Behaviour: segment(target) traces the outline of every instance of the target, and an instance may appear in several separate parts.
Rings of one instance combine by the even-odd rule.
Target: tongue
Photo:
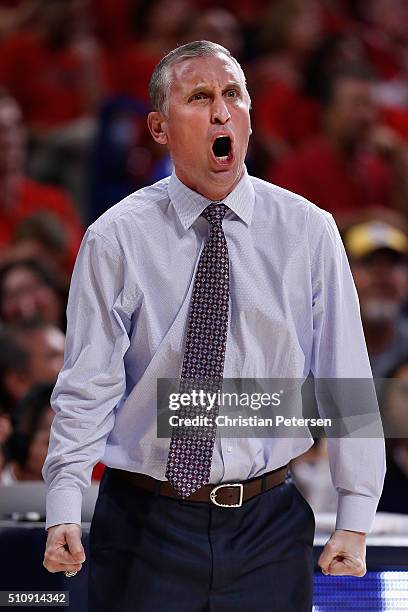
[[[230,138],[228,137],[220,137],[215,140],[215,141],[213,145],[213,151],[216,157],[226,157],[229,155],[230,151]]]

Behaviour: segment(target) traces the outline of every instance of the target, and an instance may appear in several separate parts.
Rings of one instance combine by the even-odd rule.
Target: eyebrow
[[[186,95],[190,96],[193,95],[202,91],[207,91],[212,88],[203,83],[197,85]],[[223,91],[225,91],[229,89],[234,87],[238,89],[242,92],[242,86],[239,82],[235,81],[229,81],[231,82],[227,83],[223,89]]]

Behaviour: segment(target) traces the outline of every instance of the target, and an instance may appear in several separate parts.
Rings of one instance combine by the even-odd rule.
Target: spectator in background
[[[208,40],[219,44],[229,49],[233,56],[240,60],[242,57],[244,43],[238,19],[230,12],[222,8],[213,7],[203,12],[198,20],[194,15],[187,27],[186,42],[198,40]]]
[[[390,437],[386,440],[387,462],[387,470],[385,478],[383,492],[379,502],[378,510],[383,512],[408,513],[408,425],[408,354],[387,374],[387,382],[384,395],[384,416],[386,420],[386,432]],[[408,349],[407,344],[404,349]]]
[[[135,0],[89,0],[89,5],[91,16],[93,29],[98,40],[105,49],[108,54],[124,48],[131,43],[132,37],[131,17],[133,8],[135,4]]]
[[[64,226],[54,215],[44,212],[40,212],[26,218],[17,226],[11,243],[3,257],[8,261],[14,261],[24,259],[34,259],[41,262],[47,266],[52,267],[56,274],[64,275],[69,279],[72,268],[72,262],[69,258],[69,253],[67,249],[67,238]]]
[[[186,34],[185,30],[194,12],[194,5],[186,0],[143,0],[137,3],[133,12],[134,36],[126,48],[118,49],[118,53],[110,53],[107,62],[109,69],[111,91],[117,95],[129,95],[141,102],[148,104],[148,84],[154,67],[164,54],[178,44],[183,43]]]
[[[60,328],[64,333],[66,324],[65,315],[67,296],[67,286],[64,280],[56,276],[52,270],[39,261],[28,259],[6,263],[0,269],[0,322],[11,324],[34,318],[38,318],[45,322]]]
[[[352,226],[344,233],[344,243],[348,254],[353,275],[359,297],[364,331],[373,374],[376,377],[383,377],[398,364],[408,349],[408,323],[401,315],[402,308],[408,297],[408,239],[405,233],[387,223],[370,221]]]
[[[43,481],[41,472],[47,453],[49,441],[50,429],[54,416],[50,403],[51,395],[55,384],[47,382],[34,385],[21,399],[17,405],[11,419],[12,429],[4,445],[4,462],[3,469],[0,468],[0,485],[11,485],[26,481]],[[92,481],[96,482],[101,479],[105,466],[99,462],[95,466],[92,472]]]
[[[71,272],[83,233],[83,228],[81,222],[72,202],[61,190],[34,181],[25,177],[24,168],[26,155],[25,146],[25,131],[22,125],[21,112],[14,99],[0,93],[0,262],[2,258],[1,250],[9,245],[19,226],[27,217],[43,212],[53,216],[62,223],[67,240],[65,262],[67,272]]]
[[[33,385],[43,382],[54,384],[63,362],[64,345],[65,335],[57,328],[39,321],[31,320],[15,326],[3,327],[0,332],[0,473],[3,468],[5,459],[4,450],[7,441],[12,431],[12,418],[18,402],[29,390]]]
[[[263,156],[272,161],[279,159],[308,136],[316,131],[318,126],[319,106],[315,101],[303,95],[303,71],[310,55],[315,48],[321,35],[321,9],[317,0],[277,0],[270,4],[260,28],[258,39],[258,46],[261,56],[252,63],[249,75],[249,84],[254,103],[253,117],[255,127],[254,134]]]
[[[0,474],[4,466],[5,462],[4,446],[12,431],[10,414],[3,410],[0,406]]]
[[[30,320],[11,326],[4,326],[0,332],[0,409],[9,414],[13,412],[17,403],[29,390],[33,385],[44,382],[55,382],[63,362],[65,336],[57,327],[38,320]]]
[[[78,204],[84,205],[84,168],[89,142],[94,132],[93,115],[104,91],[103,60],[95,41],[87,32],[87,14],[84,0],[40,0],[36,28],[18,32],[8,37],[2,44],[0,51],[0,84],[15,97],[22,109],[24,120],[28,127],[32,146],[30,158],[30,173],[39,180],[57,183],[70,190]]]
[[[370,23],[363,33],[362,39],[366,47],[369,58],[379,77],[379,82],[377,88],[378,101],[385,106],[400,107],[408,106],[408,85],[407,80],[408,74],[406,58],[408,51],[408,0],[371,0],[368,4],[367,16]]]
[[[5,37],[25,26],[30,23],[36,12],[38,7],[38,0],[22,0],[15,3],[11,6],[0,6],[0,42]]]
[[[303,75],[303,94],[308,97],[313,99],[320,103],[327,96],[327,80],[330,79],[332,74],[341,70],[343,66],[358,65],[367,64],[367,57],[362,44],[360,40],[353,31],[347,31],[323,36],[310,54],[304,68]]]
[[[10,415],[21,395],[19,391],[24,383],[28,359],[26,351],[17,343],[13,333],[2,326],[0,329],[0,413],[6,419],[10,420]],[[5,424],[2,420],[3,435],[4,437]],[[21,384],[16,383],[17,376]]]
[[[128,96],[119,96],[109,100],[103,104],[98,119],[97,135],[93,144],[92,150],[89,180],[90,189],[89,194],[89,220],[93,221],[109,207],[112,202],[119,201],[137,189],[151,183],[151,174],[158,175],[157,180],[171,174],[171,161],[167,152],[157,145],[153,145],[147,126],[146,118],[149,108],[146,104]]]
[[[322,134],[309,139],[294,153],[272,168],[269,177],[273,182],[302,195],[333,214],[340,226],[344,226],[350,216],[361,209],[376,205],[394,207],[408,217],[408,150],[402,139],[390,129],[379,124],[377,120],[377,107],[373,96],[371,71],[363,66],[351,65],[335,71],[328,82],[323,100]]]
[[[50,405],[50,399],[54,384],[42,384],[34,386],[20,402],[13,416],[13,432],[7,441],[5,449],[6,459],[6,464],[0,476],[0,484],[9,485],[22,481],[43,481],[41,470],[47,454],[51,424],[54,417],[54,413]]]
[[[372,0],[368,5],[368,14],[369,26],[364,29],[362,37],[369,58],[379,78],[375,91],[376,98],[382,109],[382,115],[385,123],[397,130],[408,141],[408,66],[407,62],[408,46],[408,0]]]
[[[331,74],[346,64],[363,63],[366,59],[363,46],[354,34],[347,32],[322,37],[310,47],[302,60],[302,66],[299,70],[295,88],[289,83],[275,78],[271,85],[264,88],[254,99],[254,112],[255,132],[271,166],[290,153],[308,138],[319,132],[321,125],[321,100],[324,95],[327,81]]]
[[[148,97],[148,86],[153,69],[165,52],[188,38],[188,30],[195,21],[196,15],[193,4],[183,0],[143,0],[134,4],[133,9],[123,0],[114,8],[109,6],[111,0],[102,0],[105,19],[108,12],[133,14],[129,21],[133,26],[132,38],[126,36],[120,45],[117,37],[118,29],[107,40],[106,65],[108,69],[111,97],[102,104],[98,118],[96,136],[92,146],[89,180],[89,221],[93,221],[111,205],[138,189],[171,174],[173,168],[169,153],[152,140],[147,126],[146,117],[150,109]]]

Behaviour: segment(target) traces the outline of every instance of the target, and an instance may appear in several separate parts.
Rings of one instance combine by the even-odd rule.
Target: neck
[[[226,198],[235,188],[241,180],[245,172],[245,167],[243,167],[240,173],[234,181],[228,186],[224,185],[220,186],[208,183],[207,185],[195,184],[188,180],[188,177],[183,175],[183,173],[178,171],[176,166],[175,172],[178,179],[187,187],[211,201],[220,201]]]

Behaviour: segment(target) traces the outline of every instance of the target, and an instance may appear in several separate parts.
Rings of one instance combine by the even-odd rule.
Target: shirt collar
[[[191,226],[212,201],[187,187],[177,177],[174,170],[170,178],[168,190],[170,198],[182,225],[186,231]],[[248,225],[251,223],[255,197],[254,189],[248,175],[246,168],[244,168],[244,175],[234,189],[222,202]]]

